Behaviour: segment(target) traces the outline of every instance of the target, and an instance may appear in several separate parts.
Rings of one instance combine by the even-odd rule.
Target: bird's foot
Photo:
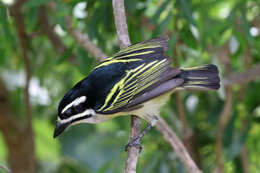
[[[149,124],[138,136],[138,137],[129,141],[129,142],[125,147],[125,151],[128,151],[129,148],[133,146],[137,146],[139,149],[139,154],[142,150],[142,147],[140,143],[141,140],[148,131],[152,128],[153,124]]]
[[[137,146],[135,147],[139,148],[139,154],[142,150],[142,144],[141,146],[140,142],[142,138],[143,137],[138,136],[138,137],[134,139],[129,141],[127,145],[125,147],[125,151],[128,151],[130,147]]]

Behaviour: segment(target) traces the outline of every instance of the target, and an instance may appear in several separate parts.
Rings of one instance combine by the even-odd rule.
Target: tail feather
[[[184,79],[184,84],[182,87],[186,88],[199,89],[211,89],[216,90],[220,88],[220,83],[219,72],[217,66],[212,64],[211,64],[203,66],[190,68],[188,69],[181,69],[180,77],[183,79]]]

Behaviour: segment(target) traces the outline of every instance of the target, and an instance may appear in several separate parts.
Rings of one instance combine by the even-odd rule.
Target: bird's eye
[[[72,109],[70,108],[68,109],[63,113],[60,115],[61,119],[65,119],[70,117],[72,114]]]

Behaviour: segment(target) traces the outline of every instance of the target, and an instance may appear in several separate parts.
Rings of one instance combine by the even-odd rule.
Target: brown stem
[[[176,153],[180,159],[187,171],[191,173],[202,173],[202,172],[197,166],[190,156],[188,152],[173,130],[171,130],[167,123],[160,117],[156,125],[156,128],[163,134],[164,138],[174,149]]]
[[[248,150],[246,144],[247,143],[244,143],[240,151],[240,159],[242,164],[243,172],[245,173],[250,173],[249,166]],[[244,62],[244,67],[247,72],[252,63],[251,50],[249,45],[247,45],[247,47],[244,58],[245,64]],[[246,95],[246,84],[248,83],[242,83],[244,84],[240,84],[240,89],[239,94],[240,92],[239,101],[240,102],[244,103],[243,102]],[[245,122],[242,125],[241,132],[245,131],[248,127],[248,123],[247,118],[246,116],[242,118],[242,122]]]
[[[79,30],[76,28],[74,28],[73,23],[71,17],[67,16],[65,17],[67,28],[68,26],[68,31],[74,39],[78,44],[89,52],[93,57],[99,61],[103,61],[107,55],[99,48],[93,43],[91,41],[88,37],[88,35],[83,33]]]
[[[125,168],[124,172],[127,173],[136,173],[136,167],[138,160],[139,152],[139,148],[133,147],[129,147],[128,150],[127,156],[125,164]],[[137,117],[133,115],[131,116],[130,133],[130,139],[128,140],[133,140],[133,139],[137,138],[141,131],[141,120]]]
[[[243,172],[246,173],[250,173],[249,166],[249,164],[248,151],[246,146],[243,146],[240,153],[241,163],[242,161]]]
[[[198,165],[200,165],[200,156],[198,152],[198,150],[196,150],[197,142],[196,144],[195,136],[192,130],[189,126],[187,120],[186,115],[183,104],[183,100],[179,92],[176,92],[175,94],[175,98],[176,102],[177,110],[180,120],[180,121],[182,125],[182,140],[184,145],[187,149],[189,153],[196,163]]]
[[[118,40],[119,42],[120,48],[122,49],[130,45],[130,41],[128,31],[126,20],[124,2],[124,0],[114,0],[112,1],[113,7],[114,19],[116,27]],[[126,160],[124,173],[135,173],[136,171],[136,167],[138,160],[139,152],[139,148],[135,146],[133,146],[128,148],[127,158]],[[141,121],[138,117],[134,116],[131,116],[130,139],[131,140],[135,139],[140,133],[141,129]]]
[[[228,77],[224,79],[224,85],[227,86],[231,86],[237,84],[239,85],[248,83],[249,82],[254,80],[259,79],[260,73],[260,64],[255,65],[253,68],[252,68],[240,73],[236,73],[229,75],[228,76]]]
[[[65,54],[67,51],[68,50],[66,46],[59,37],[54,31],[54,28],[50,23],[48,19],[47,12],[47,10],[45,6],[41,6],[38,11],[38,18],[39,24],[41,28],[43,34],[45,34],[50,41],[57,52],[61,54]],[[74,64],[75,64],[75,55],[73,54],[71,54],[69,58],[68,58],[71,63]]]
[[[200,165],[200,156],[198,150],[196,150],[197,142],[196,144],[195,137],[193,131],[189,126],[186,116],[185,109],[183,103],[183,99],[178,91],[174,93],[176,102],[177,110],[181,124],[182,124],[182,139],[185,146],[189,152],[192,158],[196,161],[197,165]],[[174,64],[175,66],[179,66],[178,57],[178,53],[177,49],[179,48],[182,43],[181,44],[181,39],[178,38],[173,50],[174,60]],[[177,32],[176,30],[175,32]]]
[[[11,170],[14,172],[26,172],[31,173],[35,171],[34,136],[32,126],[32,115],[30,102],[29,91],[30,80],[31,76],[31,72],[30,61],[28,55],[28,42],[29,38],[27,32],[26,34],[25,25],[23,19],[24,17],[21,9],[26,0],[19,0],[10,8],[10,12],[13,17],[16,24],[16,29],[18,36],[21,48],[26,74],[26,81],[24,93],[24,100],[26,111],[26,123],[25,127],[21,127],[15,123],[15,124],[10,121],[8,125],[14,126],[14,129],[9,131],[4,125],[1,129],[3,131],[4,137],[6,141],[9,153],[9,159]],[[14,117],[11,110],[11,107],[8,100],[8,96],[3,93],[2,96],[6,102],[2,103],[7,106],[2,113]],[[3,83],[2,90],[5,90]]]
[[[223,145],[222,140],[225,127],[231,115],[232,105],[232,89],[229,87],[228,87],[225,89],[226,93],[226,99],[224,107],[220,115],[220,118],[218,124],[218,128],[216,142],[216,157],[218,168],[217,168],[219,173],[223,173],[224,172],[224,168],[223,153],[224,153],[223,149]]]
[[[11,173],[10,169],[5,166],[0,164],[0,171],[2,169],[3,170],[7,173]]]
[[[122,49],[130,45],[131,44],[130,41],[129,37],[127,24],[126,21],[125,11],[124,0],[114,0],[112,1],[113,7],[114,19],[116,27],[119,44],[121,49]]]
[[[223,144],[222,140],[225,127],[231,115],[232,111],[232,102],[233,104],[232,98],[233,94],[232,89],[231,87],[225,86],[225,90],[226,98],[224,106],[221,113],[220,114],[218,124],[218,128],[216,138],[216,153],[217,171],[220,173],[224,173],[224,158],[223,154],[224,152],[223,148]],[[230,55],[228,44],[226,44],[220,49],[218,53],[218,57],[220,61],[224,66],[225,71],[228,76],[231,72],[231,63],[229,57],[229,53]]]
[[[9,99],[10,98],[3,82],[0,79],[0,129],[2,133],[5,140],[4,140],[8,149],[8,160],[10,167],[11,171],[17,173],[34,173],[35,168],[35,164],[34,157],[30,155],[34,154],[33,147],[32,149],[33,144],[31,140],[32,138],[27,128],[24,128],[24,124],[18,123],[17,116],[11,111],[13,110]]]

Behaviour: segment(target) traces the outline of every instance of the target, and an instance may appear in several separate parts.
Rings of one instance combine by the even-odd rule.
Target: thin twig
[[[126,20],[124,2],[124,0],[114,0],[112,1],[113,5],[113,9],[114,17],[117,33],[119,44],[121,49],[125,48],[131,44],[130,42],[127,25]],[[128,148],[127,159],[126,158],[125,169],[125,173],[135,173],[136,171],[136,167],[138,160],[139,152],[139,148],[135,146],[133,146]],[[140,133],[141,129],[141,121],[138,117],[134,116],[131,116],[130,139],[131,140],[135,139]]]
[[[176,153],[187,170],[188,172],[193,173],[202,173],[202,172],[197,166],[190,156],[188,152],[180,140],[174,132],[168,125],[160,116],[159,119],[156,125],[156,128],[163,134],[164,138],[174,149]]]
[[[119,44],[121,49],[122,49],[130,45],[131,44],[130,41],[129,37],[127,24],[126,21],[125,11],[124,0],[114,0],[112,1],[113,5],[113,9],[114,17],[117,33]]]
[[[47,9],[45,6],[41,6],[38,11],[38,17],[39,25],[41,28],[43,34],[45,34],[50,41],[57,52],[61,54],[65,54],[66,53],[68,49],[66,46],[59,37],[54,31],[54,29],[53,25],[50,24],[47,14]],[[75,55],[71,53],[71,54],[68,58],[69,61],[73,64],[75,64]]]
[[[249,82],[255,80],[260,79],[260,64],[258,64],[253,67],[254,68],[249,69],[244,72],[239,73],[235,73],[230,75],[226,78],[224,80],[224,84],[225,86],[229,86],[237,84],[239,85],[248,83]]]
[[[224,130],[229,119],[231,114],[232,108],[232,94],[233,96],[232,89],[229,87],[228,87],[225,89],[226,93],[226,99],[224,107],[220,115],[220,118],[218,124],[218,129],[216,137],[216,156],[217,166],[217,170],[219,173],[223,173],[224,171],[223,151],[223,142],[222,142]]]
[[[220,114],[218,123],[217,127],[216,144],[216,164],[217,162],[216,171],[219,173],[224,173],[224,168],[223,143],[222,141],[224,130],[229,119],[231,115],[232,110],[232,106],[233,102],[232,99],[233,95],[232,88],[233,87],[225,86],[226,100],[223,108],[221,113]],[[229,75],[231,72],[231,63],[229,57],[230,52],[229,49],[228,44],[226,44],[220,49],[218,53],[218,57],[219,61],[223,64],[226,74]]]
[[[248,155],[248,150],[246,146],[245,145],[241,148],[240,155],[240,156],[242,164],[243,171],[244,173],[248,173],[250,172],[249,165],[250,165]]]
[[[196,149],[197,144],[195,140],[195,137],[193,131],[190,127],[188,123],[186,114],[185,109],[183,103],[183,99],[178,91],[174,93],[175,97],[175,100],[177,108],[177,112],[179,116],[180,121],[182,125],[182,140],[184,145],[187,149],[189,153],[196,163],[198,166],[200,163],[200,157],[199,153]],[[177,40],[173,50],[174,60],[174,64],[177,66],[179,66],[178,58],[178,51],[177,51],[182,43],[180,38],[177,38]],[[178,18],[175,18],[176,22],[177,22]],[[174,31],[174,33],[176,32],[178,31]]]
[[[28,55],[29,37],[27,33],[26,34],[25,24],[23,19],[23,15],[21,11],[22,4],[18,2],[19,6],[15,4],[11,9],[12,16],[14,17],[17,26],[16,28],[18,35],[20,43],[22,54],[22,56],[24,63],[26,73],[26,77],[24,93],[25,105],[26,109],[27,125],[28,129],[32,130],[32,117],[30,101],[29,90],[31,74],[31,68],[30,61]]]
[[[11,170],[4,165],[0,164],[0,169],[4,170],[6,173],[11,173]]]
[[[16,23],[16,28],[20,43],[22,54],[22,56],[24,63],[26,75],[26,78],[24,92],[24,99],[26,111],[26,127],[25,131],[28,133],[29,139],[28,137],[28,142],[31,146],[31,151],[29,155],[27,156],[30,158],[31,162],[30,169],[32,169],[27,172],[31,171],[33,172],[35,168],[35,156],[34,139],[34,135],[32,125],[32,113],[31,108],[29,91],[31,75],[31,69],[30,60],[28,55],[29,45],[29,37],[25,29],[24,16],[22,12],[22,7],[26,0],[20,0],[15,3],[11,8],[11,13]]]
[[[67,27],[68,27],[68,31],[77,43],[91,54],[96,59],[99,61],[103,61],[107,55],[99,48],[93,43],[91,41],[88,37],[88,35],[83,33],[79,30],[73,26],[72,18],[70,16],[66,16],[65,18]]]

